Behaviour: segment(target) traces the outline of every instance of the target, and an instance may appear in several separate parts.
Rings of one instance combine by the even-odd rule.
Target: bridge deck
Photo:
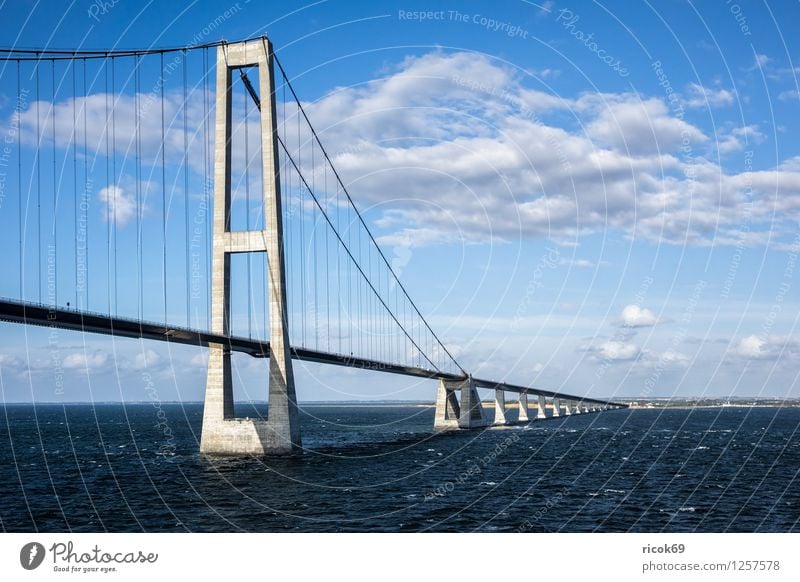
[[[255,357],[269,357],[269,342],[234,336],[225,336],[204,331],[124,318],[33,303],[1,299],[0,304],[0,321],[19,323],[130,338],[138,338],[199,346],[213,344],[227,346],[232,351],[242,352]],[[464,376],[418,367],[405,366],[341,354],[333,354],[300,347],[291,347],[292,359],[332,365],[358,368],[431,379],[464,380]],[[621,406],[612,402],[517,385],[480,379],[473,379],[477,387],[572,400],[588,404]]]

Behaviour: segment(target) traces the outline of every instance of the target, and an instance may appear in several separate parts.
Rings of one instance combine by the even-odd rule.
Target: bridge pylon
[[[233,389],[229,346],[210,344],[200,452],[207,454],[231,455],[291,454],[301,450],[301,438],[288,332],[283,237],[272,45],[267,38],[219,46],[217,50],[212,265],[211,332],[226,336],[230,336],[231,255],[235,253],[259,253],[266,260],[269,314],[268,420],[234,418]],[[231,188],[232,72],[243,68],[257,68],[261,115],[262,188],[265,230],[244,232],[230,230]]]

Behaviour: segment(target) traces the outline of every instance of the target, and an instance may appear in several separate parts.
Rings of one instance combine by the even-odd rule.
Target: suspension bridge
[[[300,451],[302,446],[292,359],[438,380],[434,429],[465,429],[509,423],[505,393],[518,393],[518,422],[621,408],[622,404],[474,377],[458,363],[409,294],[358,209],[267,37],[234,43],[220,42],[193,47],[113,51],[0,49],[0,77],[12,111],[4,123],[5,136],[0,164],[0,237],[5,275],[0,283],[0,321],[208,347],[208,367],[200,451],[209,454],[236,455],[286,454]],[[269,359],[268,411],[265,419],[235,418],[231,352]],[[478,388],[495,391],[494,416],[491,420],[479,396]],[[529,411],[528,396],[536,397],[535,415]]]

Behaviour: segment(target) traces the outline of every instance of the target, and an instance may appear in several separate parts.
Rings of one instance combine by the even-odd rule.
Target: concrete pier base
[[[519,394],[519,402],[518,400],[519,412],[518,421],[523,422],[529,422],[528,401],[528,394],[523,392]]]
[[[553,410],[553,418],[556,418],[562,416],[561,411],[561,402],[559,398],[555,398],[552,400]]]
[[[461,389],[460,412],[458,424],[459,428],[474,428],[486,426],[489,424],[476,387],[471,377],[461,382]]]
[[[507,422],[505,404],[505,391],[501,390],[495,390],[495,410],[494,425],[505,425]]]
[[[437,393],[434,428],[436,431],[456,429],[459,427],[460,407],[455,390],[461,389],[459,383],[440,380]]]
[[[537,415],[537,419],[547,419],[546,408],[546,401],[545,396],[540,394],[538,396]]]
[[[571,414],[571,409],[570,402],[566,400],[561,401],[562,407],[562,415],[565,416],[570,416]]]

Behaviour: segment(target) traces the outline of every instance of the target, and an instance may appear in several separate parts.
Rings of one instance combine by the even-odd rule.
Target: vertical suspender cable
[[[51,118],[52,159],[53,177],[53,222],[52,226],[53,242],[53,293],[52,302],[53,306],[58,306],[58,264],[57,255],[58,233],[57,224],[58,180],[56,156],[56,95],[55,72],[55,60],[51,60],[51,89],[52,99],[50,108]],[[48,271],[48,280],[50,275]]]
[[[105,128],[106,156],[106,220],[107,226],[106,231],[107,239],[106,243],[107,265],[107,301],[108,309],[107,313],[111,315],[111,256],[110,252],[111,246],[111,209],[113,193],[110,174],[110,140],[109,97],[109,74],[107,61],[103,62],[105,77]]]
[[[21,142],[22,122],[21,124],[22,102],[21,75],[21,65],[18,59],[16,65],[17,91],[16,111],[17,119],[17,145],[18,177],[18,217],[19,249],[20,253],[19,264],[20,276],[19,280],[20,296],[20,300],[24,300],[24,287],[23,283],[24,267],[23,233],[22,226],[22,165]]]
[[[325,231],[325,242],[326,288],[326,311],[327,325],[326,342],[327,344],[326,351],[330,352],[331,348],[330,341],[331,337],[330,330],[330,311],[331,307],[330,298],[330,281],[329,269],[330,265],[329,258],[329,230],[326,226]],[[327,187],[327,165],[323,162],[325,197],[326,201],[329,201],[329,197]]]
[[[78,309],[78,204],[77,161],[77,98],[75,60],[70,62],[72,74],[72,110],[73,116],[72,139],[73,161],[73,203],[74,217],[73,232],[75,240],[74,255],[75,283],[75,309]]]
[[[166,185],[165,166],[165,122],[164,85],[165,81],[164,76],[164,61],[163,52],[160,55],[160,89],[161,131],[161,159],[162,203],[162,273],[164,313],[164,321],[165,327],[167,322],[167,269],[166,265],[167,255],[166,249],[167,245]]]
[[[90,180],[89,176],[88,153],[88,126],[86,104],[88,98],[87,85],[87,76],[86,59],[83,59],[83,96],[82,111],[84,126],[83,152],[84,162],[84,201],[88,209],[88,199],[87,201]],[[86,231],[84,244],[86,250],[85,263],[86,310],[89,308],[89,291],[90,287],[89,272],[89,221],[87,215],[86,220]]]
[[[245,156],[245,192],[246,230],[250,232],[250,195],[249,172],[250,165],[249,144],[249,102],[247,92],[244,92],[244,124]],[[247,309],[248,337],[252,339],[252,315],[251,317],[252,301],[251,262],[251,253],[247,251]]]
[[[113,56],[111,60],[112,98],[112,108],[111,112],[112,120],[112,142],[111,146],[112,158],[112,174],[114,186],[113,194],[114,196],[112,224],[113,242],[114,305],[114,316],[118,314],[117,244],[117,238],[118,234],[117,229],[117,209],[122,193],[119,187],[116,165],[116,117],[115,112],[118,99],[116,94],[115,77],[116,60]]]
[[[191,301],[190,288],[190,257],[189,210],[189,185],[188,162],[188,122],[187,107],[188,103],[187,92],[187,73],[188,63],[187,61],[188,53],[185,49],[183,52],[183,134],[184,156],[183,164],[184,184],[185,244],[185,252],[186,314],[186,327],[190,328],[190,305]]]
[[[283,207],[286,218],[284,226],[284,237],[286,244],[284,251],[284,255],[287,273],[287,292],[289,297],[293,299],[294,278],[291,269],[291,260],[293,248],[292,243],[292,180],[289,175],[289,170],[287,159],[288,154],[284,148],[282,158],[283,169],[281,173],[282,189],[286,202]],[[282,76],[282,109],[281,127],[283,134],[283,143],[287,143],[286,98],[286,81]],[[290,345],[294,339],[291,335],[294,327],[289,320],[288,325],[290,337]]]
[[[35,158],[37,170],[37,251],[38,269],[37,273],[38,293],[38,302],[42,304],[42,275],[41,252],[41,155],[41,145],[40,110],[40,74],[39,67],[42,61],[37,59],[36,66],[36,120],[37,144]]]
[[[306,250],[304,232],[304,193],[302,185],[299,180],[299,186],[298,191],[300,196],[299,200],[300,206],[300,252],[301,286],[301,302],[302,336],[301,344],[305,347],[306,325],[306,303],[305,294],[306,290],[305,275],[305,256]],[[301,152],[302,146],[299,111],[297,117],[298,155],[298,175],[301,175],[302,169],[301,161],[302,157]]]
[[[141,143],[140,122],[141,118],[140,103],[140,69],[141,57],[137,55],[134,66],[135,118],[135,142],[136,164],[135,170],[136,182],[136,233],[137,255],[137,311],[139,320],[143,319],[143,280],[142,253],[142,230],[141,219],[142,215],[141,188]]]
[[[209,107],[208,105],[209,93],[208,81],[209,77],[209,69],[208,48],[203,48],[203,89],[204,123],[204,184],[203,189],[205,206],[204,210],[205,230],[205,235],[204,246],[206,254],[206,281],[210,281],[211,277],[210,228],[210,214],[211,212],[209,178],[210,153],[209,140]],[[211,303],[210,294],[210,283],[207,283],[206,301],[207,329],[210,329],[210,307]]]
[[[312,225],[311,238],[313,242],[312,252],[313,266],[314,292],[314,326],[315,348],[319,350],[319,308],[318,285],[317,250],[317,230],[318,220],[315,218]],[[313,139],[311,142],[311,171],[312,191],[316,193],[315,178],[316,171],[315,162],[315,150]]]

